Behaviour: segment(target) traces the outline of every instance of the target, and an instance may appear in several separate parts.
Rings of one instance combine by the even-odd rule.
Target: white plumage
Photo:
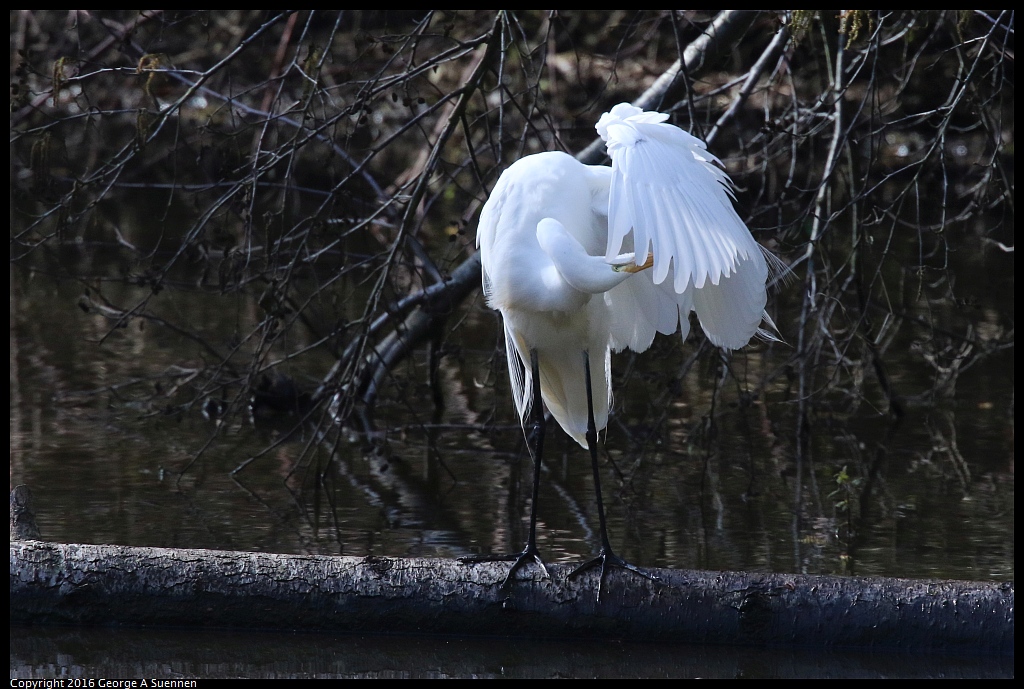
[[[610,355],[613,350],[646,351],[657,332],[689,334],[689,311],[694,311],[711,343],[732,350],[743,346],[756,334],[772,337],[760,324],[775,328],[765,311],[768,268],[764,254],[734,209],[730,181],[702,141],[665,121],[669,116],[622,103],[603,115],[595,128],[607,143],[612,166],[586,166],[563,152],[546,152],[523,157],[502,174],[481,213],[477,239],[481,252],[484,291],[489,305],[503,313],[512,395],[521,419],[528,417],[532,399],[531,349],[538,352],[541,392],[545,405],[564,430],[586,448],[587,416],[583,351],[589,352],[593,381],[596,430],[606,427],[611,396]],[[654,255],[652,269],[640,269],[649,253]]]

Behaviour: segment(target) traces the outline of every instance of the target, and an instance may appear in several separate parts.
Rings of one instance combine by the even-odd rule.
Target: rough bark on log
[[[568,580],[569,565],[549,565],[550,580],[535,566],[523,568],[506,596],[499,590],[509,563],[464,563],[455,560],[336,557],[67,544],[21,541],[11,543],[10,606],[12,624],[155,625],[276,629],[337,632],[652,639],[697,643],[813,646],[1013,654],[1013,584],[651,569],[657,583],[618,569],[608,570],[599,599],[596,569]]]

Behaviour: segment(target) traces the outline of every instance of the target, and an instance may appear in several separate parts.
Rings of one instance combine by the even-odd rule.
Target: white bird
[[[481,213],[476,240],[481,252],[483,290],[489,305],[502,313],[513,401],[524,426],[531,409],[535,408],[534,486],[530,533],[526,549],[518,556],[504,583],[530,558],[541,563],[535,544],[537,494],[544,426],[540,399],[563,429],[591,453],[602,538],[601,554],[578,569],[609,562],[648,576],[612,553],[608,542],[599,482],[596,447],[597,433],[606,427],[612,395],[610,366],[611,352],[628,348],[641,353],[650,347],[656,333],[689,335],[689,312],[694,311],[708,339],[719,347],[737,350],[757,334],[772,340],[773,323],[764,310],[769,269],[763,251],[735,211],[730,180],[701,140],[666,122],[668,115],[621,103],[603,115],[595,127],[606,143],[612,166],[589,166],[562,152],[537,153],[518,160],[501,175]],[[595,360],[592,385],[590,360]]]

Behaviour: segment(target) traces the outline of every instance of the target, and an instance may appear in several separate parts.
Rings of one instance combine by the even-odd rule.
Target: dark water
[[[762,677],[873,678],[898,677],[991,678],[1013,676],[1013,659],[997,657],[945,657],[911,658],[897,654],[669,645],[632,643],[399,637],[374,637],[165,630],[33,630],[29,638],[22,629],[12,629],[11,678],[189,678],[193,677],[344,678],[450,678],[691,677],[724,678]]]
[[[438,414],[430,400],[424,354],[401,366],[378,406],[378,442],[348,432],[332,455],[321,431],[287,416],[254,426],[243,413],[220,424],[204,420],[198,409],[167,415],[144,400],[158,387],[186,378],[197,361],[196,346],[152,325],[111,330],[108,319],[76,309],[82,284],[15,269],[12,273],[11,388],[11,482],[32,487],[44,536],[55,541],[356,555],[448,556],[511,551],[523,542],[531,464],[511,408],[503,361],[494,351],[496,319],[477,299],[447,341],[452,346],[439,371],[447,407]],[[679,382],[671,378],[694,348],[663,337],[645,355],[616,355],[616,414],[608,430],[603,472],[613,542],[628,559],[647,566],[989,580],[1013,579],[1013,355],[986,359],[960,378],[954,399],[908,406],[898,427],[869,400],[820,415],[812,429],[811,456],[798,481],[790,437],[794,404],[783,380],[749,405],[730,389],[713,399],[716,369],[696,366]],[[554,426],[549,433],[540,501],[540,549],[549,561],[576,561],[595,548],[596,519],[588,454]],[[227,338],[234,327],[209,295],[178,293],[166,308],[178,310],[197,331]],[[729,364],[752,380],[792,349],[775,343],[735,353]],[[926,386],[896,363],[893,386],[907,390]],[[713,429],[707,421],[710,406],[717,405]]]

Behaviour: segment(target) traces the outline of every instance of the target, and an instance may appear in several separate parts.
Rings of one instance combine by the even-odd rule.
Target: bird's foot
[[[607,546],[602,548],[596,556],[578,566],[570,572],[567,578],[572,578],[583,572],[596,566],[600,566],[599,582],[597,598],[599,603],[607,566],[608,567],[619,567],[654,582],[662,582],[658,577],[646,572],[616,555]]]
[[[501,556],[486,556],[459,558],[460,562],[467,563],[492,562],[510,561],[513,563],[499,589],[503,592],[507,592],[510,587],[516,572],[522,567],[532,561],[539,565],[546,578],[551,579],[550,574],[535,547],[529,545],[520,553]]]
[[[540,567],[546,578],[551,579],[550,574],[535,548],[528,547],[516,557],[499,590],[504,592],[508,590],[513,580],[515,572],[521,567],[531,561],[536,562]]]

